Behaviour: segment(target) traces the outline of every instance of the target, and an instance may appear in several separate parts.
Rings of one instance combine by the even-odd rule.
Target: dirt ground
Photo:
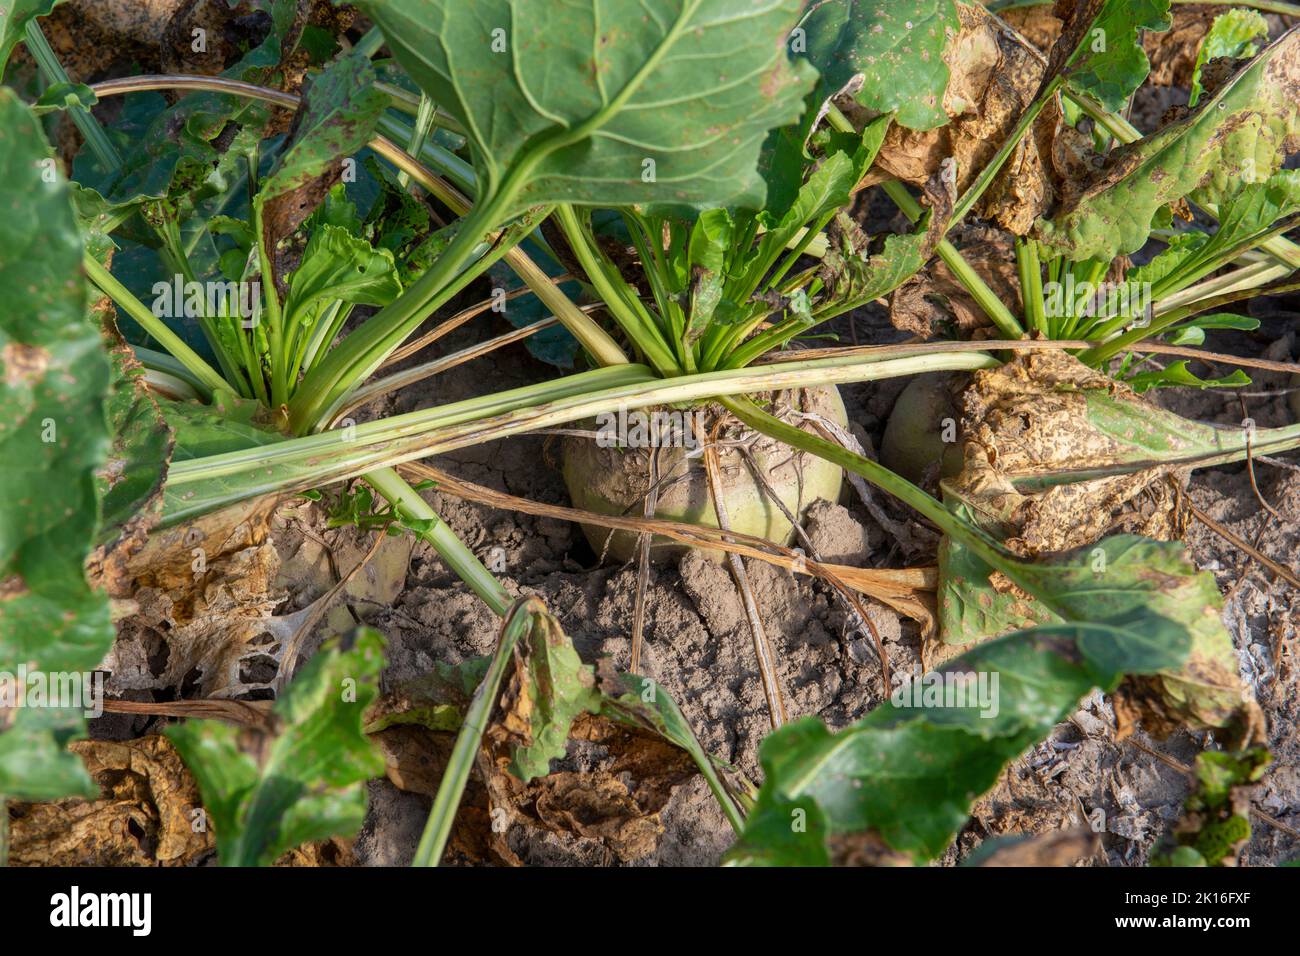
[[[1091,865],[1141,866],[1178,815],[1189,785],[1183,769],[1210,740],[1185,731],[1159,742],[1142,734],[1116,743],[1114,713],[1096,694],[1041,744],[1011,766],[939,863],[953,866],[991,835],[1044,832],[1087,822],[1103,834],[1103,850]],[[759,780],[758,745],[771,728],[745,618],[727,569],[694,555],[652,568],[642,669],[676,698],[705,748]],[[1193,522],[1188,540],[1198,566],[1213,572],[1226,598],[1224,618],[1266,718],[1273,761],[1256,796],[1257,814],[1244,863],[1263,866],[1300,857],[1300,684],[1297,680],[1295,591],[1204,524]],[[636,567],[601,565],[576,525],[483,507],[431,491],[427,497],[462,539],[497,568],[511,592],[542,596],[587,661],[605,655],[627,668]],[[385,690],[433,668],[492,652],[499,622],[428,547],[391,538],[356,583],[326,617],[331,626],[346,627],[352,613],[385,633],[390,645]],[[871,642],[858,633],[825,585],[752,560],[747,566],[775,650],[791,716],[817,715],[837,729],[871,711],[885,696],[881,665]],[[198,660],[171,660],[157,629],[170,610],[155,606],[156,619],[128,622],[110,663],[109,694],[138,701],[220,692],[266,700],[275,670],[271,638],[253,623],[241,630],[235,654]],[[1211,519],[1297,573],[1300,566],[1300,456],[1287,465],[1237,465],[1200,471],[1191,480],[1189,496]],[[327,547],[345,572],[367,552],[369,538],[354,529],[325,530],[319,509],[300,503],[279,516],[262,571],[275,579],[261,594],[260,612],[284,615],[305,607],[329,585],[318,574]],[[438,467],[476,483],[541,502],[568,505],[554,445],[544,436],[525,436],[439,457]],[[933,553],[908,553],[847,485],[840,501],[818,503],[808,512],[807,532],[825,560],[870,568],[933,564]],[[657,847],[632,865],[715,865],[734,835],[699,777],[677,788],[661,813]],[[361,420],[542,380],[556,373],[514,345],[407,390],[392,402],[362,410]],[[370,784],[370,814],[353,848],[363,865],[406,865],[413,855],[431,801],[380,779]],[[1248,413],[1262,428],[1295,420],[1285,398],[1260,395],[1289,387],[1284,376],[1259,372],[1245,394],[1173,390],[1158,399],[1192,419],[1238,424]],[[600,840],[514,825],[506,835],[511,850],[527,865],[611,865],[622,861]],[[1227,352],[1291,359],[1300,302],[1277,303],[1257,333],[1215,333],[1207,345]],[[904,381],[842,387],[852,429],[869,451],[880,444],[884,424]],[[895,671],[913,671],[923,660],[918,626],[876,603],[869,610]],[[843,342],[884,343],[899,338],[878,307],[869,307],[835,326]],[[157,718],[109,714],[93,723],[94,737],[120,739],[158,730]],[[1136,103],[1133,121],[1150,130],[1169,106],[1187,101],[1185,90],[1166,89]],[[444,355],[505,330],[482,319],[445,338],[434,351]],[[555,769],[578,769],[587,756],[577,745]],[[881,496],[875,503],[903,522],[911,517]]]

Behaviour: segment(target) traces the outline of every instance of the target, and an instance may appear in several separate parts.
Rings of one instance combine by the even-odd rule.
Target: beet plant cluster
[[[41,29],[58,0],[13,0],[0,11],[0,69],[22,48],[31,66],[9,65],[0,98],[0,671],[93,672],[112,646],[149,542],[251,501],[303,495],[332,502],[331,523],[418,536],[503,622],[495,655],[445,669],[400,708],[376,699],[384,639],[367,628],[300,666],[286,653],[267,735],[255,759],[227,723],[190,717],[167,732],[199,786],[224,865],[264,865],[304,842],[355,833],[366,814],[364,782],[384,772],[368,734],[419,721],[457,735],[415,862],[438,864],[477,758],[495,748],[520,782],[547,775],[578,721],[597,717],[660,739],[690,755],[736,832],[729,864],[831,864],[848,848],[921,863],[941,855],[1008,763],[1042,740],[1097,687],[1138,723],[1205,730],[1243,753],[1261,741],[1259,709],[1241,679],[1214,578],[1194,567],[1180,538],[1178,486],[1193,469],[1296,448],[1300,428],[1213,428],[1157,407],[1145,393],[1163,387],[1230,388],[1250,382],[1245,370],[1207,380],[1191,371],[1209,332],[1255,328],[1238,304],[1299,289],[1300,247],[1285,236],[1300,220],[1300,173],[1283,165],[1300,144],[1300,31],[1278,34],[1251,8],[1221,13],[1198,46],[1188,108],[1145,136],[1125,116],[1150,67],[1142,40],[1170,27],[1170,0],[1079,0],[1049,48],[1039,52],[986,6],[949,0],[571,0],[360,0],[361,37],[323,36],[293,0],[245,0],[263,29],[220,74],[132,75],[91,84],[71,81]],[[797,562],[861,603],[832,567],[788,548],[809,502],[837,496],[844,473],[893,497],[942,533],[933,611],[913,602],[929,639],[967,647],[942,673],[994,675],[998,704],[917,693],[888,699],[846,728],[788,713],[762,622],[749,622],[774,731],[762,744],[760,786],[703,749],[665,685],[580,658],[540,598],[515,598],[426,501],[406,466],[457,449],[656,410],[765,444],[754,481],[722,486],[716,436],[692,432],[668,467],[694,468],[693,490],[644,514],[698,526],[744,584],[738,549]],[[384,418],[356,411],[448,367],[444,360],[393,368],[438,333],[435,317],[487,277],[497,295],[536,304],[529,319],[479,352],[524,340],[556,370],[548,380]],[[96,790],[67,743],[87,733],[76,709],[16,707],[0,719],[0,801],[44,801]],[[614,451],[566,439],[564,476],[594,548],[644,562],[665,537],[618,524],[645,504],[613,487],[629,465]],[[937,325],[901,344],[841,345],[830,323],[926,278],[941,268],[972,305],[979,329]],[[919,467],[876,461],[852,440],[837,385],[940,372],[960,431],[943,436],[933,402],[901,403],[887,440]],[[965,130],[993,101],[969,102],[975,37],[1027,63],[1010,117],[991,133]],[[999,228],[1015,294],[1001,292],[963,236],[975,220]],[[76,155],[56,155],[48,137],[60,122],[77,126]],[[1177,862],[1219,862],[1225,855],[1187,836]],[[891,207],[901,229],[868,233],[863,209]],[[1227,806],[1222,785],[1198,809]]]

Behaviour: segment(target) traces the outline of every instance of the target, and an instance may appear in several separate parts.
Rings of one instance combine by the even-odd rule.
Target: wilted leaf
[[[1146,32],[1142,38],[1145,51],[1151,64],[1148,80],[1151,85],[1185,87],[1190,84],[1198,50],[1215,16],[1223,8],[1209,5],[1175,3],[1171,5],[1171,27],[1165,32]]]
[[[1100,836],[1085,827],[1051,832],[1028,836],[999,837],[986,840],[972,854],[962,861],[962,866],[995,867],[1032,867],[1071,866],[1096,854],[1100,848]]]
[[[1148,137],[1111,152],[1105,170],[1055,218],[1037,223],[1038,234],[1053,250],[1075,260],[1093,257],[1111,258],[1138,250],[1148,239],[1153,218],[1161,208],[1186,196],[1200,204],[1223,204],[1248,184],[1262,182],[1276,172],[1287,152],[1300,148],[1300,30],[1294,29],[1279,38],[1194,113]]]
[[[570,641],[553,617],[545,613],[534,614],[528,632],[515,647],[515,666],[502,693],[499,716],[485,734],[485,739],[498,749],[508,749],[511,755],[510,771],[525,782],[549,772],[551,760],[564,756],[572,722],[581,714],[598,712],[601,703],[592,668],[582,663]]]
[[[727,0],[580,1],[556,7],[515,0],[480,0],[471,6],[457,0],[369,0],[358,5],[381,28],[396,57],[433,100],[453,114],[467,130],[485,197],[507,188],[511,213],[536,204],[567,202],[586,204],[659,203],[760,206],[765,191],[755,168],[760,147],[769,130],[796,120],[813,79],[813,70],[787,59],[785,41],[801,5],[797,0]]]
[[[1233,645],[1219,617],[1221,601],[1211,576],[1196,572],[1178,542],[1186,522],[1178,497],[1187,469],[1179,461],[1233,444],[1238,436],[1184,420],[1137,397],[1129,390],[1061,353],[1038,353],[975,374],[964,395],[962,474],[943,485],[950,507],[971,518],[1015,552],[1036,562],[1025,569],[1058,604],[1090,620],[1134,613],[1144,608],[1185,624],[1193,636],[1192,656],[1184,669],[1156,677],[1147,707],[1148,729],[1161,733],[1179,721],[1218,727],[1239,720],[1252,724],[1255,704],[1244,701]],[[1056,615],[1023,589],[996,572],[961,543],[947,539],[941,548],[939,605],[943,640],[967,644],[1032,622],[1050,622]],[[1131,537],[1134,532],[1160,541]]]
[[[980,337],[985,329],[992,331],[992,322],[961,282],[943,261],[936,261],[930,268],[920,272],[897,290],[890,302],[890,321],[897,328],[928,339],[948,332],[962,338]],[[1014,254],[1009,238],[999,231],[968,228],[962,230],[965,240],[960,242],[962,257],[1003,302],[1014,302],[1019,294],[1019,289]]]
[[[831,241],[822,261],[819,275],[825,289],[824,300],[837,315],[887,294],[900,286],[918,272],[929,258],[941,234],[937,224],[944,221],[943,210],[927,210],[914,232],[886,237],[879,253],[870,254],[866,239],[857,225],[846,213],[839,214],[830,232]]]
[[[887,135],[876,164],[877,173],[920,186],[942,173],[958,192],[965,190],[1006,140],[1034,98],[1046,69],[1043,59],[1031,45],[978,4],[957,3],[961,29],[943,46],[942,57],[952,75],[941,103],[949,122],[923,131],[894,126]],[[978,213],[1016,234],[1026,234],[1036,218],[1047,211],[1056,194],[1047,167],[1051,154],[1051,130],[1059,114],[1055,104],[1049,104],[1029,135],[1025,136],[975,208]],[[885,80],[885,88],[891,88],[892,80]]]
[[[223,723],[189,721],[167,732],[197,781],[216,836],[219,860],[225,866],[267,865],[287,851],[305,842],[354,833],[363,821],[367,803],[364,781],[382,774],[385,765],[362,730],[362,715],[375,694],[374,683],[383,664],[383,638],[374,630],[360,628],[351,650],[323,649],[301,669],[274,709],[284,725],[273,740],[259,742],[263,759],[257,761],[239,748],[239,731]]]
[[[119,119],[108,131],[123,157],[121,169],[106,171],[98,168],[90,151],[83,148],[75,162],[76,179],[83,185],[83,214],[93,215],[106,210],[126,210],[158,200],[171,200],[184,219],[198,203],[230,187],[237,168],[275,114],[267,104],[247,98],[205,91],[186,95],[170,106],[160,93],[141,93],[126,98]],[[261,85],[278,86],[275,76],[298,43],[310,4],[307,0],[251,0],[259,12],[269,15],[270,29],[231,66],[220,72],[224,78]],[[141,31],[148,35],[147,47],[168,53],[167,30],[177,30],[188,49],[194,40],[190,18],[196,3],[168,18],[161,37],[152,34],[162,23],[139,17],[122,17],[108,30]],[[201,25],[214,44],[213,53],[232,12],[225,3],[212,2],[205,7],[216,19]],[[165,69],[161,72],[211,72],[207,61],[194,69]],[[256,39],[250,35],[234,41],[241,51]],[[237,130],[233,138],[222,136],[228,129]],[[152,235],[141,236],[152,244]]]
[[[615,672],[607,660],[602,660],[598,682],[590,666],[582,664],[559,625],[538,603],[517,646],[508,683],[484,737],[477,765],[483,785],[471,779],[453,830],[451,852],[518,865],[503,837],[501,819],[599,841],[627,862],[653,852],[663,831],[659,816],[675,789],[702,771],[716,784],[718,772],[731,773],[733,769],[706,754],[670,694],[651,680]],[[433,795],[442,781],[454,735],[490,662],[473,658],[454,668],[440,665],[431,674],[396,689],[369,710],[366,726],[386,753],[389,780],[403,789]],[[581,749],[583,770],[550,771],[550,760],[566,756],[571,745]]]

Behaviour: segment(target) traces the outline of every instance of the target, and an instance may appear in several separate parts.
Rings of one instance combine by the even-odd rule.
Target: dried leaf
[[[942,104],[950,122],[933,130],[917,131],[897,125],[890,128],[875,165],[886,176],[919,185],[944,172],[959,192],[964,191],[1001,146],[1032,101],[1046,69],[1043,57],[1021,36],[1005,29],[998,19],[976,4],[957,4],[962,29],[944,47],[943,58],[952,74]],[[1059,114],[1055,105],[1049,105],[982,197],[975,211],[1017,235],[1024,235],[1053,202],[1054,192],[1044,160],[1050,156],[1050,135]]]
[[[163,736],[149,736],[129,741],[82,740],[68,746],[79,757],[100,789],[99,799],[66,799],[50,803],[18,804],[13,807],[11,861],[15,865],[69,866],[189,866],[214,847],[211,831],[197,824],[196,810],[202,805],[196,784],[170,742]]]
[[[927,339],[943,333],[955,334],[961,338],[982,337],[980,330],[992,328],[992,323],[964,286],[943,262],[938,262],[895,291],[890,303],[890,320],[895,327]],[[1004,232],[982,229],[966,229],[963,234],[968,238],[960,243],[962,255],[1003,302],[1014,303],[1019,299],[1018,277],[1011,242]]]

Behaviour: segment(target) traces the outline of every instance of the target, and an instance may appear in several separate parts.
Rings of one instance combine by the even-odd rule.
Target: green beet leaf
[[[282,726],[275,738],[267,743],[261,764],[239,748],[239,729],[213,721],[189,721],[167,731],[197,782],[216,837],[219,861],[226,866],[265,866],[304,842],[354,834],[363,822],[367,803],[364,781],[383,774],[384,762],[362,730],[363,714],[376,693],[374,684],[383,665],[384,640],[377,631],[360,627],[350,650],[322,649],[300,670],[274,708]]]
[[[761,205],[765,190],[756,169],[759,150],[769,130],[796,120],[814,75],[806,64],[790,63],[784,42],[802,5],[795,0],[590,0],[557,5],[515,0],[370,0],[359,5],[381,29],[399,61],[431,98],[457,118],[467,131],[486,198],[504,192],[509,212],[538,203],[621,204],[644,203]]]
[[[1243,59],[1255,56],[1258,52],[1257,40],[1268,39],[1268,25],[1263,16],[1255,10],[1237,8],[1228,10],[1215,18],[1211,27],[1199,46],[1190,85],[1188,107],[1194,107],[1203,91],[1201,80],[1205,65],[1212,59],[1223,58]]]
[[[1121,627],[1101,624],[1060,624],[1023,631],[983,645],[946,664],[938,674],[927,675],[931,692],[925,679],[900,686],[889,702],[841,732],[832,732],[816,718],[806,718],[775,731],[759,748],[765,781],[741,839],[726,858],[733,865],[803,865],[827,863],[826,836],[872,830],[890,847],[921,862],[939,855],[968,818],[971,802],[994,785],[1005,764],[1050,733],[1094,687],[1113,688],[1123,674],[1178,667],[1189,648],[1183,629],[1152,614]],[[957,697],[955,675],[976,675],[964,697]],[[935,679],[942,679],[954,689],[947,697]]]
[[[1096,15],[1087,26],[1064,72],[1066,83],[1073,90],[1092,96],[1108,110],[1117,111],[1123,108],[1132,94],[1146,78],[1151,66],[1139,38],[1142,30],[1163,31],[1171,27],[1170,0],[1094,0],[1079,7],[1083,23],[1095,8]],[[1063,42],[1069,42],[1076,37],[1068,30]]]
[[[1036,228],[1041,239],[1054,251],[1075,260],[1097,257],[1108,259],[1136,251],[1148,240],[1154,216],[1166,205],[1185,197],[1203,205],[1224,203],[1247,186],[1267,181],[1279,168],[1287,148],[1294,149],[1300,141],[1300,30],[1293,29],[1278,39],[1189,116],[1112,153],[1105,173],[1054,219],[1038,221]]]
[[[0,0],[0,76],[2,76],[14,48],[22,39],[27,24],[38,17],[48,15],[61,0]]]
[[[961,28],[954,0],[892,0],[888,3],[867,0],[812,4],[793,41],[797,51],[800,39],[806,41],[806,57],[821,72],[820,101],[835,95],[852,82],[857,87],[853,95],[858,104],[879,114],[893,113],[900,125],[920,130],[941,126],[949,120],[942,104],[950,73],[943,55],[949,39]]]
[[[96,667],[113,639],[106,600],[88,587],[83,568],[99,523],[95,472],[103,466],[110,450],[105,404],[110,382],[110,364],[103,351],[100,331],[88,317],[86,289],[81,270],[82,244],[67,183],[60,177],[37,120],[9,89],[0,89],[0,215],[6,225],[0,234],[0,294],[6,306],[0,318],[0,461],[4,462],[4,495],[0,503],[0,670],[12,672],[23,662],[48,671],[87,670]]]

